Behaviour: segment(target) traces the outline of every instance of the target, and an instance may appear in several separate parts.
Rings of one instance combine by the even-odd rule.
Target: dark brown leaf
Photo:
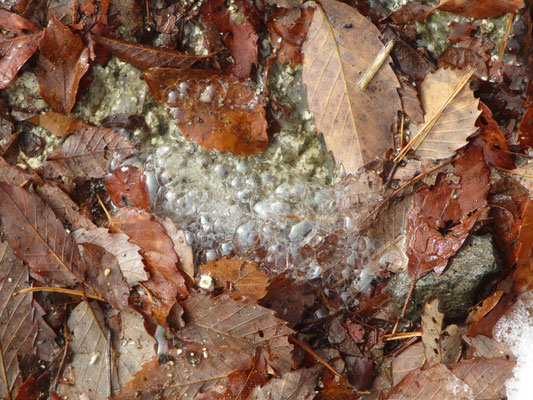
[[[213,298],[203,295],[197,295],[183,302],[185,327],[176,334],[182,340],[195,342],[207,345],[231,349],[253,356],[258,347],[271,366],[279,373],[289,371],[291,367],[291,358],[292,346],[286,337],[294,332],[287,327],[283,321],[274,317],[274,312],[264,308],[251,301],[237,301],[225,294]]]
[[[10,245],[14,249],[17,256],[29,264],[32,276],[36,279],[50,285],[69,286],[82,281],[84,277],[84,270],[77,250],[71,237],[48,205],[35,194],[18,187],[11,186],[5,183],[0,183],[0,217],[6,238]]]
[[[424,112],[421,105],[420,101],[418,97],[418,93],[416,89],[407,79],[404,78],[400,80],[401,89],[398,89],[402,105],[403,111],[409,118],[412,122],[419,124],[424,122]]]
[[[257,386],[252,393],[250,400],[310,400],[314,398],[316,386],[322,366],[318,365],[311,368],[302,368],[298,370],[285,373],[278,378],[272,378],[267,384],[262,387]]]
[[[104,180],[108,194],[113,202],[117,207],[125,207],[123,206],[136,207],[150,212],[150,199],[146,183],[146,179],[144,173],[144,169],[140,169],[135,166],[127,165],[115,169],[110,176],[107,176]]]
[[[529,197],[523,211],[522,218],[522,225],[521,225],[518,237],[517,267],[513,275],[514,289],[518,292],[530,290],[533,284],[533,203],[533,199]]]
[[[144,70],[151,68],[165,68],[186,69],[192,66],[196,61],[207,58],[204,56],[193,55],[166,48],[146,45],[134,42],[130,42],[120,39],[101,36],[92,34],[91,37],[100,45],[111,52],[121,60],[130,64],[137,68]]]
[[[9,31],[18,35],[22,35],[26,34],[30,32],[35,33],[39,31],[38,27],[30,21],[20,15],[9,11],[3,8],[0,8],[0,25],[1,29]]]
[[[11,184],[15,186],[22,186],[31,179],[32,175],[28,172],[17,166],[12,165],[7,162],[3,157],[0,157],[0,182],[3,182]]]
[[[423,342],[418,342],[408,347],[393,359],[391,364],[392,380],[392,385],[396,385],[411,371],[421,369],[425,361],[425,354]]]
[[[225,398],[230,398],[233,400],[243,400],[250,399],[250,394],[256,387],[260,387],[267,382],[269,378],[267,362],[259,351],[254,357],[252,361],[252,365],[248,370],[242,371],[236,371],[229,375],[228,388],[224,394]]]
[[[62,176],[78,180],[85,180],[91,178],[101,178],[111,171],[111,161],[119,163],[133,151],[133,145],[115,130],[87,125],[80,121],[70,125],[75,132],[67,138],[63,144],[52,152],[43,166],[43,176],[56,178]]]
[[[79,84],[82,77],[89,68],[89,49],[84,46],[81,38],[52,16],[39,44],[40,53],[39,53],[37,78],[40,89],[40,94],[52,110],[60,113],[69,114],[75,103]]]
[[[191,70],[181,71],[173,69],[157,69],[147,71],[144,75],[152,94],[156,100],[170,107],[169,114],[176,119],[181,131],[188,139],[196,141],[208,150],[216,149],[223,152],[230,151],[236,154],[255,154],[266,149],[268,140],[266,130],[267,126],[262,100],[246,82],[236,77],[223,75],[215,71],[205,70]]]
[[[0,35],[0,89],[3,89],[8,86],[15,77],[17,73],[30,57],[34,54],[37,49],[42,32],[11,38]]]

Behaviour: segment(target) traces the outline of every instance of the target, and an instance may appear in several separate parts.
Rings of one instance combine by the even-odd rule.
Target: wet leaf
[[[144,169],[140,169],[135,166],[127,165],[115,169],[110,176],[107,176],[104,180],[108,194],[113,202],[117,207],[125,207],[123,206],[136,207],[150,212],[150,199],[146,183],[146,179],[144,173]]]
[[[63,138],[65,138],[73,132],[69,128],[70,122],[76,121],[74,118],[58,113],[50,111],[42,114],[38,114],[28,119],[27,121],[40,126],[47,130],[56,136]]]
[[[7,9],[1,8],[0,11],[0,25],[1,29],[9,31],[18,35],[23,35],[29,33],[29,32],[34,33],[40,30],[39,28],[29,20],[15,13],[8,11]]]
[[[235,258],[228,259],[225,257],[220,259],[211,261],[206,264],[199,265],[199,274],[206,274],[211,276],[215,282],[215,288],[219,288],[231,295],[243,296],[252,300],[258,300],[264,297],[267,292],[266,288],[268,284],[269,277],[266,273],[259,269],[257,263],[246,262],[246,260]]]
[[[422,335],[422,339],[425,349],[426,360],[430,366],[441,363],[447,366],[455,364],[459,359],[462,349],[461,343],[462,333],[461,329],[456,325],[449,325],[443,330],[444,314],[440,313],[438,309],[438,299],[434,299],[431,303],[426,303],[424,310],[421,317]]]
[[[273,378],[265,385],[261,387],[257,386],[251,394],[250,400],[309,400],[314,399],[317,382],[320,375],[319,373],[322,368],[319,364],[311,368],[302,368],[298,370],[285,373],[278,378]]]
[[[317,129],[324,137],[327,147],[333,154],[337,162],[343,165],[347,173],[353,173],[362,165],[379,158],[383,158],[386,152],[393,147],[391,128],[395,124],[397,111],[402,107],[397,90],[399,83],[387,60],[364,91],[359,88],[358,84],[384,46],[379,39],[380,32],[374,25],[354,9],[338,1],[324,0],[315,11],[312,23],[302,50],[304,55],[303,72],[303,80],[307,87],[307,97],[309,108],[314,114]]]
[[[222,75],[215,71],[205,70],[192,70],[182,71],[171,69],[148,70],[144,75],[152,94],[156,100],[170,107],[169,113],[176,120],[183,135],[189,139],[197,142],[208,150],[216,149],[223,152],[230,151],[236,154],[255,154],[266,149],[268,140],[266,130],[267,126],[262,100],[246,82],[234,76]]]
[[[130,142],[113,129],[97,127],[85,124],[81,122],[71,124],[74,133],[68,137],[62,145],[50,154],[42,168],[44,176],[54,178],[61,176],[79,180],[85,180],[91,178],[101,178],[111,170],[111,163],[119,163],[132,152],[133,146]]]
[[[447,11],[455,14],[472,17],[480,19],[492,17],[497,17],[509,13],[517,13],[518,10],[524,7],[524,0],[440,0],[439,4],[436,8],[442,11]]]
[[[475,71],[475,76],[481,79],[487,79],[488,75],[489,75],[488,64],[490,57],[487,53],[495,48],[495,44],[489,40],[475,37],[476,38],[470,38],[461,43],[461,45],[455,47],[451,47],[445,51],[439,56],[438,63],[438,67],[449,67],[463,69],[473,68]]]
[[[174,246],[174,249],[179,259],[179,268],[189,276],[191,280],[194,280],[195,269],[194,256],[192,249],[187,242],[187,238],[185,232],[182,230],[177,228],[176,224],[168,217],[157,217],[156,220],[161,224],[172,241]]]
[[[479,335],[474,337],[465,336],[462,338],[474,349],[477,356],[488,359],[493,358],[504,358],[507,360],[513,360],[514,357],[509,347],[505,344],[483,335]]]
[[[395,385],[399,383],[410,371],[421,369],[426,359],[424,345],[421,341],[408,347],[398,355],[393,358],[391,366],[392,374],[392,384]]]
[[[400,95],[403,111],[409,118],[413,123],[417,123],[419,124],[424,122],[424,111],[418,97],[418,93],[415,87],[406,79],[400,79],[401,88],[398,90]]]
[[[530,290],[533,284],[533,199],[529,196],[523,211],[521,224],[518,237],[517,267],[513,275],[514,291],[521,292]]]
[[[448,158],[453,155],[455,151],[467,143],[466,139],[476,131],[475,122],[481,112],[478,109],[479,100],[475,98],[472,91],[467,85],[448,103],[447,102],[461,80],[465,75],[465,71],[440,68],[435,72],[427,75],[419,89],[421,103],[425,113],[425,123],[412,125],[412,136],[421,130],[423,126],[433,119],[444,105],[447,104],[437,121],[415,152],[417,156],[438,159]]]
[[[261,386],[267,382],[269,377],[268,370],[268,366],[264,357],[258,352],[254,357],[252,361],[252,366],[248,369],[244,371],[236,371],[231,374],[230,373],[228,387],[224,394],[225,398],[230,398],[233,400],[243,400],[250,399],[251,392],[257,387]]]
[[[172,49],[147,45],[134,42],[131,42],[116,38],[107,37],[91,34],[91,37],[100,45],[111,52],[121,60],[130,64],[137,68],[144,70],[151,68],[168,68],[185,69],[189,68],[196,62],[201,59],[205,59],[207,57],[183,53]]]
[[[294,332],[286,326],[284,322],[274,317],[274,312],[259,306],[254,302],[242,300],[238,302],[225,294],[213,298],[203,295],[197,295],[183,302],[185,327],[176,334],[181,340],[190,341],[212,346],[227,348],[245,353],[253,356],[257,348],[261,349],[262,354],[277,372],[282,373],[290,370],[292,346],[286,337]]]
[[[70,286],[80,282],[84,277],[84,272],[78,252],[71,237],[66,231],[62,224],[48,205],[35,194],[18,187],[11,186],[5,183],[0,183],[0,217],[6,239],[19,258],[29,264],[32,277],[49,285]]]
[[[76,243],[93,243],[102,247],[108,252],[115,256],[119,264],[121,270],[128,284],[132,287],[136,285],[140,282],[148,280],[148,275],[144,268],[142,257],[139,253],[142,248],[128,241],[129,237],[122,233],[111,233],[105,228],[90,229],[92,230],[83,229],[79,229],[73,232],[72,235]]]
[[[54,112],[69,114],[75,103],[80,80],[89,68],[89,49],[84,46],[80,37],[72,33],[69,28],[64,25],[52,16],[39,44],[40,53],[39,53],[37,78],[41,96]]]
[[[4,182],[16,186],[22,186],[31,179],[32,175],[28,172],[17,166],[9,164],[3,157],[0,157],[0,182]]]
[[[9,38],[0,34],[0,89],[6,88],[12,81],[20,69],[36,51],[41,37],[43,33],[39,32],[37,33]]]
[[[247,354],[226,349],[196,346],[191,344],[180,350],[173,349],[168,353],[173,363],[159,363],[157,357],[143,365],[143,369],[135,374],[134,379],[128,382],[112,399],[117,400],[151,400],[155,398],[163,400],[179,400],[194,399],[197,395],[215,387],[223,387],[227,385],[229,375],[234,371],[247,369],[251,364],[251,359]],[[204,351],[207,357],[203,356]]]
[[[409,258],[408,271],[412,279],[418,279],[432,270],[440,274],[444,271],[449,258],[457,252],[466,239],[470,230],[479,217],[487,202],[486,198],[489,190],[489,172],[484,162],[482,151],[477,148],[472,148],[469,152],[456,160],[455,174],[439,174],[435,186],[423,186],[415,195],[414,206],[409,215],[407,254]]]
[[[73,385],[61,384],[58,391],[63,396],[68,396],[72,398],[105,399],[110,395],[111,384],[110,380],[111,368],[108,344],[102,334],[98,325],[103,329],[106,336],[108,331],[105,326],[102,311],[97,302],[92,302],[90,305],[99,324],[97,324],[87,302],[81,302],[70,314],[67,324],[69,331],[69,347],[72,352],[73,356],[64,373],[73,376]]]

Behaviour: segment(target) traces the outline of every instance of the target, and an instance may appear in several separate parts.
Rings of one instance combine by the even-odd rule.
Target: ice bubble
[[[301,242],[312,230],[314,225],[312,221],[305,219],[292,227],[289,234],[289,240],[296,243]]]

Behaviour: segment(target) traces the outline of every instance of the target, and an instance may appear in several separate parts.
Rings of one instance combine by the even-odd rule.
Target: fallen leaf
[[[11,38],[0,35],[0,89],[6,88],[12,81],[15,77],[17,73],[35,52],[37,49],[42,32],[35,33]]]
[[[268,366],[264,357],[263,357],[259,351],[254,357],[252,361],[252,366],[248,369],[244,371],[236,371],[229,375],[227,389],[224,394],[225,398],[230,398],[233,400],[243,400],[250,399],[250,394],[256,387],[260,387],[268,381],[269,377],[268,370]],[[215,393],[220,392],[215,389]],[[209,392],[204,395],[209,396]]]
[[[448,67],[462,69],[474,68],[475,72],[474,75],[480,79],[486,79],[489,75],[488,63],[490,59],[490,57],[487,53],[494,49],[494,43],[487,39],[486,39],[476,37],[467,39],[459,45],[446,50],[438,57],[438,67]]]
[[[52,133],[54,135],[63,138],[65,138],[73,132],[69,130],[69,126],[71,122],[75,121],[75,119],[71,117],[58,113],[52,111],[41,114],[37,114],[27,120],[28,121],[36,125],[38,125]]]
[[[522,292],[530,289],[533,284],[533,199],[529,196],[522,214],[522,221],[518,236],[517,253],[517,257],[516,261],[517,265],[516,269],[513,274],[513,287],[516,292]]]
[[[417,156],[438,159],[448,158],[453,155],[457,149],[467,144],[466,139],[477,130],[475,123],[480,113],[478,106],[479,100],[475,98],[471,89],[466,85],[452,100],[448,102],[457,85],[465,76],[465,71],[440,68],[438,70],[427,75],[421,84],[419,90],[421,103],[425,113],[425,124],[412,124],[411,129],[412,137],[416,134],[427,124],[435,118],[439,118],[415,152]],[[447,105],[439,116],[439,112],[447,103]]]
[[[313,399],[315,395],[315,391],[322,366],[318,365],[311,368],[302,368],[295,371],[286,372],[278,378],[273,378],[265,385],[261,387],[257,386],[251,394],[250,400],[309,400]]]
[[[527,102],[525,111],[520,122],[519,129],[520,134],[518,139],[521,146],[533,147],[533,97],[529,97]]]
[[[144,173],[144,169],[140,169],[134,166],[126,165],[115,169],[111,174],[104,179],[104,183],[108,194],[116,207],[136,207],[150,212],[150,199],[146,183],[146,179]]]
[[[19,258],[29,264],[32,277],[49,285],[70,286],[83,281],[84,272],[80,257],[72,239],[50,207],[35,194],[14,186],[4,183],[0,183],[0,217],[4,230],[5,237]]]
[[[201,59],[205,59],[207,57],[183,53],[172,49],[131,42],[116,38],[107,37],[91,34],[91,38],[97,43],[112,53],[121,60],[130,64],[137,68],[144,70],[152,68],[168,68],[185,69],[189,68],[196,62]]]
[[[16,186],[21,186],[28,182],[32,178],[32,174],[28,172],[17,166],[9,164],[3,157],[0,157],[0,182],[4,182]]]
[[[520,9],[524,7],[524,0],[440,0],[439,4],[434,8],[441,10],[464,16],[467,16],[479,19],[501,16],[508,13],[517,13]]]
[[[447,366],[451,366],[457,362],[461,355],[462,347],[461,343],[462,333],[461,329],[456,325],[449,325],[443,330],[444,314],[440,313],[438,309],[438,299],[435,299],[431,302],[426,304],[421,317],[422,335],[422,341],[424,345],[426,358],[429,366],[441,363]]]
[[[478,335],[474,337],[465,336],[462,338],[474,349],[477,356],[487,359],[496,358],[504,358],[507,360],[514,360],[515,358],[510,349],[507,345],[492,338],[482,335]]]
[[[89,68],[89,49],[84,46],[81,38],[52,16],[39,44],[39,53],[37,79],[41,96],[54,112],[69,114],[75,103],[80,80]]]
[[[110,395],[111,383],[110,379],[111,373],[111,368],[108,344],[104,336],[108,331],[104,323],[104,316],[97,302],[90,302],[93,313],[89,308],[88,303],[84,301],[77,305],[70,314],[67,324],[69,331],[69,347],[73,355],[66,372],[70,373],[74,378],[73,386],[66,383],[61,384],[58,389],[59,394],[72,398],[105,399]]]
[[[179,260],[179,266],[182,271],[186,273],[191,280],[194,280],[195,269],[194,256],[191,246],[187,242],[187,238],[185,232],[182,230],[177,228],[176,224],[168,217],[156,217],[156,220],[162,225],[166,232],[173,242],[174,248]]]
[[[415,87],[405,78],[401,78],[400,81],[401,88],[398,91],[400,95],[403,111],[412,122],[419,124],[424,122],[424,111],[418,97],[418,93]]]
[[[129,141],[113,129],[97,127],[85,124],[80,121],[70,126],[74,131],[61,146],[55,149],[48,157],[42,168],[44,176],[54,178],[61,176],[83,180],[91,178],[103,178],[111,169],[111,163],[119,163],[131,153],[134,147]]]
[[[1,29],[14,33],[18,35],[23,35],[29,32],[35,33],[40,29],[32,22],[22,16],[12,12],[8,11],[7,9],[1,8],[0,11],[0,25]]]
[[[421,341],[408,347],[398,355],[393,358],[391,365],[392,385],[397,385],[410,371],[421,369],[424,364],[426,358],[424,345]]]
[[[268,284],[269,278],[267,274],[258,268],[257,264],[242,259],[225,257],[220,259],[211,261],[206,264],[200,265],[198,275],[208,274],[215,280],[215,288],[220,288],[225,292],[231,295],[235,294],[254,300],[258,300],[264,297],[267,292],[266,288]]]
[[[133,287],[142,281],[146,281],[149,277],[144,268],[142,257],[139,253],[141,249],[138,245],[128,242],[129,237],[122,233],[110,233],[106,228],[98,228],[94,229],[79,229],[72,232],[72,236],[77,243],[93,243],[102,247],[108,252],[115,256],[119,264],[121,270],[129,286]]]
[[[192,70],[182,71],[164,68],[155,70],[149,70],[143,75],[155,99],[169,107],[169,114],[176,120],[183,135],[189,139],[197,142],[209,151],[215,149],[224,152],[231,151],[236,154],[255,154],[266,149],[268,140],[266,130],[267,126],[262,100],[246,82],[234,76],[222,75],[215,71],[207,70]]]
[[[397,112],[401,107],[400,99],[397,91],[399,81],[386,60],[363,92],[359,87],[358,82],[372,65],[375,59],[384,47],[379,38],[381,32],[355,9],[338,1],[323,0],[315,11],[311,26],[302,50],[304,55],[303,72],[303,80],[307,87],[307,97],[309,108],[314,114],[318,131],[323,134],[327,148],[332,151],[336,161],[344,166],[346,172],[353,173],[362,165],[379,158],[383,158],[388,150],[394,148],[391,127],[395,125]]]
[[[448,40],[453,44],[469,39],[473,31],[480,27],[483,24],[479,21],[463,21],[459,22],[455,21],[451,21],[449,26],[453,29],[448,36]]]
[[[177,400],[194,399],[200,393],[205,392],[214,387],[220,387],[225,388],[230,374],[235,371],[247,369],[251,364],[251,357],[241,352],[213,347],[203,347],[190,344],[180,350],[172,349],[168,354],[172,363],[159,363],[156,357],[151,361],[143,365],[143,369],[135,374],[134,378],[130,381],[115,395],[110,399],[117,400],[151,400],[155,398],[162,400]],[[207,357],[202,356],[205,352]]]
[[[16,258],[11,248],[4,242],[0,242],[0,318],[2,322],[0,326],[0,339],[2,355],[2,366],[5,370],[5,375],[2,375],[2,381],[7,378],[7,386],[4,381],[0,386],[0,396],[7,397],[6,386],[12,391],[21,384],[22,379],[18,359],[35,353],[39,338],[40,324],[44,324],[44,321],[40,321],[45,312],[34,302],[32,294],[24,294],[14,297],[14,292],[30,287],[28,272],[22,261]]]
[[[192,341],[206,345],[232,349],[253,356],[258,347],[269,364],[280,374],[291,369],[291,355],[293,346],[289,342],[287,336],[293,332],[283,321],[274,317],[274,312],[259,306],[254,302],[245,300],[237,301],[225,294],[213,298],[200,294],[185,300],[182,304],[184,311],[185,327],[177,332],[177,338],[186,341]]]
[[[449,258],[457,252],[466,239],[470,230],[487,204],[487,196],[489,189],[489,171],[485,165],[481,149],[474,147],[463,156],[454,161],[456,165],[454,174],[439,174],[435,185],[431,187],[425,185],[415,194],[414,206],[409,214],[407,234],[408,238],[407,254],[409,259],[408,272],[411,278],[416,280],[433,270],[439,274],[443,272],[447,264]]]

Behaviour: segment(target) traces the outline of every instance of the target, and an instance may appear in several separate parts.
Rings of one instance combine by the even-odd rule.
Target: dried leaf
[[[225,398],[230,398],[233,400],[243,400],[250,399],[250,394],[256,387],[260,387],[268,381],[269,377],[268,370],[268,366],[264,357],[258,352],[253,358],[251,367],[245,371],[236,371],[229,375],[228,388],[224,394]],[[214,389],[213,392],[218,393],[219,390]],[[204,395],[209,397],[209,392]]]
[[[36,51],[41,37],[43,33],[39,32],[37,33],[10,38],[0,35],[0,89],[3,89],[7,87],[15,77],[17,73],[20,69]]]
[[[0,217],[4,230],[5,237],[19,258],[29,264],[32,277],[49,285],[70,286],[81,282],[84,277],[84,270],[77,250],[72,239],[50,207],[35,194],[18,187],[11,186],[5,183],[0,183]]]
[[[17,166],[12,165],[7,162],[3,157],[0,157],[0,182],[4,182],[16,186],[22,186],[31,179],[32,175],[28,172]]]
[[[392,384],[395,385],[399,383],[410,371],[421,369],[424,364],[426,358],[425,353],[424,345],[421,341],[408,347],[398,355],[393,358],[391,366],[392,378]]]
[[[354,9],[338,1],[325,0],[316,8],[310,29],[302,50],[304,55],[303,72],[303,80],[307,87],[307,96],[309,107],[314,114],[318,131],[323,134],[327,147],[333,154],[338,163],[343,165],[348,174],[354,172],[361,166],[378,158],[383,158],[386,152],[393,147],[391,128],[395,124],[397,111],[401,106],[397,90],[399,83],[387,60],[373,78],[365,91],[360,90],[358,82],[371,66],[375,57],[385,48],[379,39],[380,32],[374,25]]]
[[[119,163],[132,152],[133,146],[128,140],[112,129],[92,126],[79,122],[70,126],[74,131],[59,148],[55,149],[48,157],[43,167],[43,176],[55,178],[61,176],[83,180],[91,178],[101,178],[108,173],[112,162]]]
[[[33,302],[33,297],[29,294],[20,295],[14,298],[14,292],[30,287],[28,272],[22,261],[16,258],[11,248],[5,242],[0,242],[0,321],[0,337],[1,349],[9,387],[11,391],[21,383],[21,378],[18,359],[36,353],[36,349],[39,339],[39,325],[45,323],[41,319],[45,312]],[[6,386],[3,373],[0,377],[0,396],[7,397]]]
[[[488,359],[493,358],[504,358],[507,360],[514,360],[514,357],[510,349],[507,345],[492,338],[483,335],[479,335],[474,337],[465,336],[462,338],[474,349],[477,356]]]
[[[519,182],[523,186],[528,189],[530,193],[533,193],[533,161],[529,161],[529,162],[525,164],[520,167],[513,170],[514,173],[513,178]]]
[[[100,45],[111,52],[121,60],[130,64],[137,68],[144,70],[151,68],[167,68],[186,69],[192,66],[197,61],[207,57],[183,53],[172,49],[131,42],[116,38],[107,37],[91,34],[91,38]]]
[[[56,136],[63,138],[65,138],[73,132],[68,128],[71,122],[75,121],[75,119],[71,117],[59,113],[53,112],[47,112],[42,114],[37,114],[27,120],[28,121],[36,125],[38,125],[47,130]]]
[[[522,216],[522,223],[520,227],[518,238],[518,246],[516,264],[517,262],[517,267],[513,274],[514,291],[521,292],[530,290],[533,284],[533,199],[528,197]]]
[[[487,39],[477,38],[478,37],[466,39],[460,46],[455,47],[451,47],[442,53],[438,59],[438,67],[449,67],[462,69],[466,69],[470,68],[475,70],[475,76],[481,79],[486,79],[489,75],[488,64],[490,57],[487,53],[495,48],[494,43]]]
[[[187,238],[185,232],[177,228],[176,224],[168,217],[158,217],[157,220],[163,227],[165,231],[172,241],[174,246],[174,249],[178,257],[180,265],[180,269],[188,275],[192,281],[194,280],[195,268],[193,251],[187,242]]]
[[[446,11],[463,16],[468,16],[480,19],[501,16],[508,13],[517,13],[518,10],[524,7],[524,0],[441,0],[437,8],[442,11]]]
[[[225,257],[220,259],[211,261],[206,264],[199,265],[199,274],[206,274],[212,276],[215,281],[215,288],[221,288],[225,292],[229,294],[235,294],[246,297],[252,300],[258,300],[264,297],[267,292],[266,288],[268,284],[269,277],[266,273],[259,269],[256,263],[246,262],[246,260],[235,258],[229,259]]]
[[[84,46],[80,37],[72,33],[69,28],[64,25],[52,16],[39,44],[40,53],[39,53],[37,78],[41,96],[53,111],[69,114],[75,103],[80,80],[89,68],[89,49]]]
[[[431,303],[426,303],[424,310],[421,317],[422,335],[422,339],[425,349],[426,360],[430,366],[441,363],[447,366],[454,364],[458,361],[462,350],[461,342],[462,332],[460,328],[456,325],[450,325],[442,330],[444,315],[438,311],[438,299],[434,299]]]
[[[14,33],[18,35],[22,35],[30,32],[34,33],[40,30],[39,28],[29,20],[15,13],[9,11],[1,7],[0,12],[0,28]]]
[[[215,387],[225,388],[230,374],[237,370],[243,370],[249,367],[251,363],[251,358],[242,352],[238,352],[227,349],[187,345],[187,347],[179,350],[173,349],[168,353],[173,363],[159,363],[157,357],[144,365],[142,370],[135,374],[134,379],[129,382],[111,399],[116,400],[151,400],[155,398],[163,400],[181,400],[194,399],[197,395]],[[204,351],[207,357],[203,356]]]
[[[267,384],[262,387],[257,386],[251,394],[250,400],[310,400],[314,398],[315,394],[315,389],[320,375],[319,373],[322,368],[319,364],[311,368],[302,368],[298,370],[285,373],[278,378],[272,378]]]
[[[418,97],[418,93],[415,87],[405,78],[400,79],[401,88],[398,90],[400,95],[403,111],[409,118],[413,123],[419,124],[424,122],[424,111]]]
[[[70,314],[67,324],[70,333],[69,338],[69,347],[72,352],[73,357],[67,368],[66,373],[70,373],[74,379],[73,385],[61,384],[58,391],[63,396],[68,396],[72,398],[105,399],[110,395],[111,383],[109,379],[111,375],[109,351],[108,344],[102,334],[98,325],[107,333],[102,312],[97,302],[92,302],[90,305],[99,324],[97,324],[87,302],[81,302]]]
[[[472,90],[466,85],[446,106],[435,124],[416,151],[415,154],[421,157],[426,157],[434,159],[440,159],[447,158],[453,155],[455,151],[467,143],[466,139],[477,130],[475,123],[480,113],[478,106],[479,100],[474,97]],[[421,130],[423,126],[433,119],[447,102],[459,83],[465,76],[465,71],[440,68],[435,72],[427,75],[419,88],[420,98],[425,114],[425,123],[411,125],[412,136]]]
[[[208,150],[216,149],[223,152],[230,151],[236,154],[255,154],[266,149],[268,140],[266,130],[267,126],[262,100],[246,82],[234,76],[222,75],[215,71],[205,70],[192,70],[182,71],[170,69],[148,70],[143,76],[156,100],[170,107],[169,114],[176,119],[183,135],[189,139],[197,142]]]
[[[144,173],[144,169],[140,169],[134,166],[128,165],[115,169],[110,176],[107,176],[104,180],[108,194],[113,202],[117,207],[122,207],[126,206],[133,207],[137,207],[149,211],[150,209],[150,199],[146,183],[146,179]]]
[[[227,348],[245,353],[253,356],[258,347],[270,365],[280,374],[291,369],[291,358],[292,346],[286,337],[294,332],[287,327],[283,321],[274,317],[274,312],[264,308],[251,301],[237,301],[225,294],[214,298],[210,298],[204,295],[197,295],[183,302],[185,328],[177,332],[177,336],[182,340],[195,342],[212,346]]]
[[[119,264],[121,270],[129,286],[133,287],[140,282],[148,280],[148,275],[144,268],[142,257],[139,253],[140,247],[128,241],[129,237],[121,233],[110,233],[106,228],[99,228],[89,230],[83,229],[79,229],[73,232],[72,235],[76,243],[93,243],[102,247],[108,252],[115,256]]]

